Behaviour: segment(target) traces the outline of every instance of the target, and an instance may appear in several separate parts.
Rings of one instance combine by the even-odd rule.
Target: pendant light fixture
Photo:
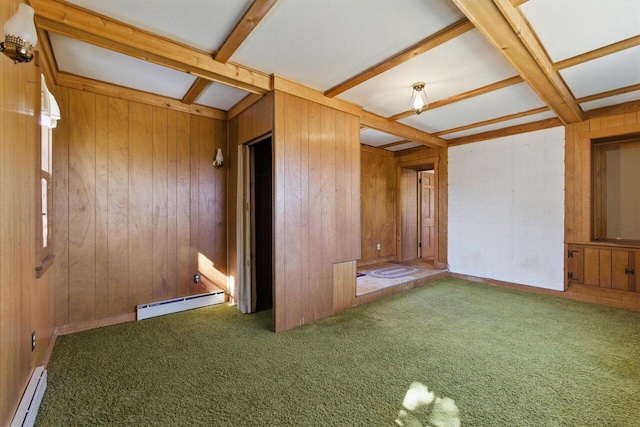
[[[0,43],[0,51],[10,58],[16,63],[29,62],[33,59],[32,49],[37,43],[37,37],[36,28],[34,22],[34,10],[26,4],[22,3],[18,7],[18,11],[10,18],[5,22],[4,27],[5,40]]]
[[[410,101],[410,109],[419,115],[422,112],[428,107],[428,100],[426,94],[424,90],[425,84],[424,82],[417,82],[412,85],[413,90],[412,95]]]

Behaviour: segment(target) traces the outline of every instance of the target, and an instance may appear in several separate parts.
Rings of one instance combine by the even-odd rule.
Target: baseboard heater
[[[141,320],[162,315],[184,311],[216,304],[223,303],[225,299],[224,291],[221,290],[213,292],[168,300],[140,305],[137,306],[137,320]]]
[[[29,427],[33,426],[47,385],[47,372],[44,368],[44,365],[39,367],[35,368],[12,421],[11,427],[18,427],[22,426]]]

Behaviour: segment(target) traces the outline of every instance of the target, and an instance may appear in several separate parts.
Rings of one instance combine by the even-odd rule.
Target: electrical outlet
[[[381,244],[378,243],[377,246],[377,250],[380,251],[381,249]]]
[[[31,336],[31,351],[34,351],[36,346],[36,335],[35,331],[32,331]]]
[[[199,283],[200,281],[200,274],[196,273],[195,275],[194,273],[194,277],[193,279],[194,283]]]

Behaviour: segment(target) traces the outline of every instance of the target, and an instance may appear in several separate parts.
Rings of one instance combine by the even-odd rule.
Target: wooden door
[[[400,231],[400,261],[415,259],[418,257],[418,236],[419,232],[418,227],[418,172],[414,170],[402,168],[400,171],[399,193],[400,201],[399,205],[400,209],[399,215]]]
[[[421,204],[420,208],[421,214],[420,218],[421,222],[420,239],[420,258],[433,258],[435,255],[435,177],[433,171],[422,171],[419,175],[419,179],[421,195]]]
[[[613,289],[628,291],[629,289],[629,276],[628,272],[629,266],[629,252],[625,250],[612,250],[612,285]]]

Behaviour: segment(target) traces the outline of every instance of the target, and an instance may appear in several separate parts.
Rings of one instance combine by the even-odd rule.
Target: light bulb
[[[413,109],[416,110],[421,110],[424,105],[424,103],[421,96],[418,93],[417,96],[415,96],[413,103]]]
[[[223,160],[223,155],[221,149],[219,148],[218,147],[216,157],[216,161],[222,163],[224,159]]]

